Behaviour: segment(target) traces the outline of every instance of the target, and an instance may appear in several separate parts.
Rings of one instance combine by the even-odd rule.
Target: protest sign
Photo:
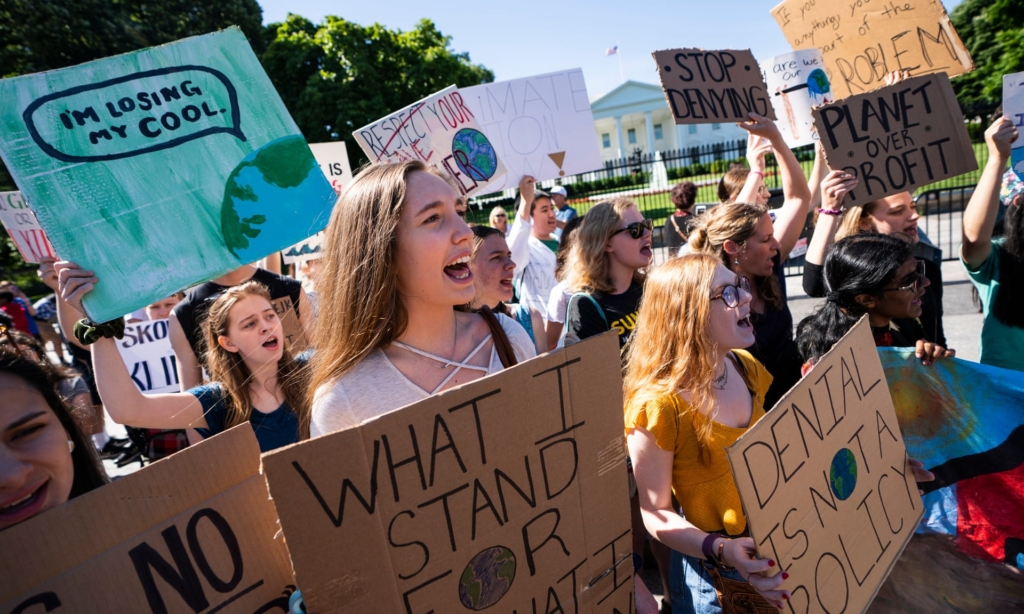
[[[168,320],[155,320],[126,325],[123,339],[117,340],[117,347],[136,387],[145,394],[180,392],[180,387],[176,367],[176,359],[168,334]]]
[[[753,112],[775,120],[776,115],[769,98],[764,78],[750,50],[725,50],[673,49],[653,52],[664,92],[676,124],[699,124],[750,121],[749,113]]]
[[[866,316],[850,330],[766,416],[746,432],[727,452],[752,537],[761,557],[778,561],[773,573],[787,571],[792,578],[782,585],[793,594],[789,604],[794,612],[864,612],[917,526],[923,511],[922,504]]]
[[[773,57],[760,63],[776,115],[780,118],[777,124],[784,139],[791,148],[812,144],[818,140],[811,113],[812,107],[831,103],[834,99],[820,52],[814,48]]]
[[[340,195],[343,188],[353,180],[345,142],[332,142],[326,143],[310,144],[310,148],[320,167],[338,195]],[[282,255],[285,264],[291,264],[321,257],[322,241],[325,233],[321,231],[283,250]]]
[[[1011,157],[1011,167],[1019,178],[1024,178],[1024,72],[1020,72],[1003,76],[1003,114],[1017,127],[1019,134],[1012,146]]]
[[[42,258],[56,258],[56,255],[34,213],[25,202],[18,191],[11,192],[0,192],[0,220],[17,247],[23,259],[26,263],[38,264]]]
[[[243,424],[136,472],[0,532],[0,611],[13,613],[48,612],[145,612],[160,613],[227,612],[287,612],[287,596],[294,588],[287,550],[278,532],[277,517],[263,477],[259,473],[260,451],[250,424]]]
[[[325,227],[335,196],[306,144],[240,29],[232,29],[67,68],[0,81],[0,95],[6,102],[0,110],[0,153],[56,250],[63,257],[96,272],[101,282],[84,297],[84,308],[93,321],[107,321],[196,283],[216,277],[294,243]]]
[[[617,337],[612,333],[548,354],[345,430],[265,454],[264,468],[305,603],[312,612],[456,612],[496,607],[505,612],[631,612],[633,582],[630,520],[623,434],[621,379]]]
[[[812,113],[828,164],[834,170],[842,170],[859,177],[858,187],[847,195],[843,204],[847,206],[860,205],[903,191],[913,191],[916,187],[977,170],[977,161],[964,123],[963,116],[947,75],[937,73],[914,78],[864,94],[855,95],[835,103],[815,108]]]
[[[823,54],[827,75],[838,99],[872,90],[884,84],[886,74],[896,71],[909,71],[911,76],[940,72],[955,76],[971,71],[974,67],[972,58],[953,27],[942,3],[934,0],[856,0],[840,3],[799,0],[785,0],[770,11],[794,50],[816,48]]]
[[[306,337],[305,332],[298,318],[293,301],[290,296],[283,296],[270,302],[282,323],[282,327],[284,334],[288,341],[290,350],[295,354],[305,351],[309,346],[309,342]]]
[[[460,91],[453,85],[353,132],[353,136],[371,162],[397,162],[416,159],[445,171],[455,182],[463,196],[494,192],[507,169],[473,113],[468,107]]]
[[[459,89],[465,103],[474,114],[507,170],[503,186],[493,186],[497,190],[517,187],[522,177],[527,174],[541,181],[597,170],[603,166],[584,76],[581,68],[564,71]]]

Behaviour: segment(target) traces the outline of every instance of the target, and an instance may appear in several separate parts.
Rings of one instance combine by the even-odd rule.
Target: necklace
[[[720,390],[724,390],[728,380],[728,365],[726,365],[724,373],[720,376],[716,377],[713,381],[713,385],[716,389]]]

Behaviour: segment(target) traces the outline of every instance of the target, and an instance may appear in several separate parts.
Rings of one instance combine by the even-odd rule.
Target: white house
[[[668,107],[664,93],[660,86],[630,80],[617,87],[605,95],[591,102],[591,106],[603,161],[612,160],[632,154],[637,148],[646,153],[745,139],[748,133],[734,124],[675,125]]]

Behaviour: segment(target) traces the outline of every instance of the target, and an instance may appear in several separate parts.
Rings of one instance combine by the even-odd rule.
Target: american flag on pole
[[[614,55],[618,53],[618,45],[616,45],[611,47],[606,50],[606,56]]]

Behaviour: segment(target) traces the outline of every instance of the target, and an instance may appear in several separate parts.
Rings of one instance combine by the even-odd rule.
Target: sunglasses
[[[735,285],[726,285],[719,294],[711,298],[712,301],[720,299],[730,308],[734,308],[740,303],[740,290],[748,294],[752,293],[750,283],[747,277],[740,277]]]
[[[915,271],[902,281],[906,284],[892,288],[883,288],[880,292],[895,291],[905,291],[909,290],[916,291],[918,290],[922,281],[926,278],[925,271],[925,264],[923,260],[918,260]],[[912,281],[910,278],[912,275]]]
[[[614,236],[622,232],[628,232],[631,238],[635,239],[639,239],[643,237],[646,231],[653,231],[653,221],[649,219],[644,219],[643,221],[630,224],[613,232],[611,236]]]
[[[507,215],[505,214],[498,214],[493,217],[496,219],[507,219]]]

